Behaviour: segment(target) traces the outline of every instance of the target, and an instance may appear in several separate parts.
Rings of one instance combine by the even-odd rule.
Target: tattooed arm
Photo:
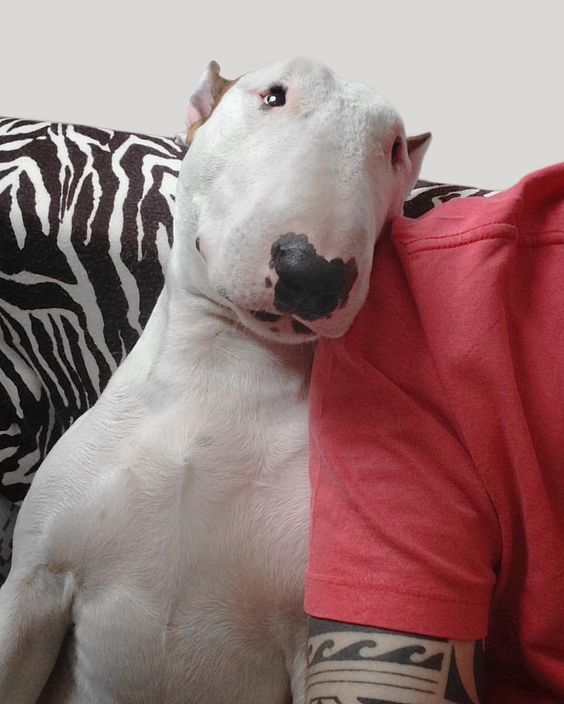
[[[455,641],[310,618],[308,638],[308,667],[306,697],[306,704],[448,704],[479,704],[479,695],[483,655],[480,641]]]

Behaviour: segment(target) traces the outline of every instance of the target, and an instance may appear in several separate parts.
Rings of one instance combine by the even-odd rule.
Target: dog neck
[[[157,395],[173,395],[192,397],[196,394],[204,395],[215,385],[219,390],[227,384],[235,395],[257,395],[261,389],[279,389],[302,398],[306,397],[314,346],[310,343],[291,345],[273,342],[258,336],[240,323],[235,312],[213,299],[205,274],[205,264],[196,251],[186,247],[187,238],[184,234],[181,239],[176,239],[167,266],[164,287],[140,339],[116,375],[114,383],[120,386],[146,390],[152,387]]]

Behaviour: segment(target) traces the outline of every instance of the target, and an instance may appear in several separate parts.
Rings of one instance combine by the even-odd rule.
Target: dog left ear
[[[431,139],[431,132],[415,136],[396,140],[392,152],[392,159],[397,169],[398,176],[401,180],[390,207],[389,216],[394,217],[402,213],[403,209],[403,204],[408,197],[418,178],[424,156],[429,146]]]
[[[432,135],[429,131],[425,133],[407,138],[407,151],[411,165],[411,169],[406,196],[407,197],[415,185],[419,175],[424,157],[432,139]]]
[[[235,81],[223,78],[220,74],[220,67],[218,63],[212,60],[202,75],[189,101],[186,116],[186,129],[176,135],[176,142],[184,144],[190,144],[197,129],[205,123],[225,92]]]

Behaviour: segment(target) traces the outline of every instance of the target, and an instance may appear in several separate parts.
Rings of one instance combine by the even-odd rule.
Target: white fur
[[[337,79],[327,68],[302,58],[251,72],[230,88],[210,118],[198,131],[182,167],[178,185],[174,243],[164,288],[143,335],[95,405],[60,440],[41,467],[22,508],[16,527],[13,568],[0,594],[0,701],[7,704],[33,704],[54,670],[39,702],[54,704],[130,704],[288,703],[304,703],[305,619],[302,608],[306,554],[309,491],[307,469],[307,388],[314,335],[342,335],[366,296],[374,242],[386,219],[397,213],[416,176],[421,154],[412,166],[406,150],[397,166],[390,165],[391,145],[404,128],[394,109],[368,88]],[[265,277],[277,278],[269,266],[271,242],[286,231],[305,233],[325,258],[357,259],[359,274],[347,304],[329,319],[306,323],[313,333],[304,337],[293,332],[289,315],[281,319],[278,332],[249,314],[251,310],[273,311],[273,288],[264,287]],[[287,86],[287,106],[263,110],[261,94],[274,84]],[[194,245],[200,237],[201,255]]]

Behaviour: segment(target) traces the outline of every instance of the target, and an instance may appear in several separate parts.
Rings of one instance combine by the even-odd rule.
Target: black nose
[[[316,320],[327,316],[337,308],[343,306],[347,301],[350,290],[357,276],[357,268],[354,258],[345,263],[340,258],[329,261],[317,253],[305,234],[286,233],[277,239],[271,247],[271,265],[276,271],[279,277],[275,289],[275,308],[283,313],[294,314],[305,320]]]

